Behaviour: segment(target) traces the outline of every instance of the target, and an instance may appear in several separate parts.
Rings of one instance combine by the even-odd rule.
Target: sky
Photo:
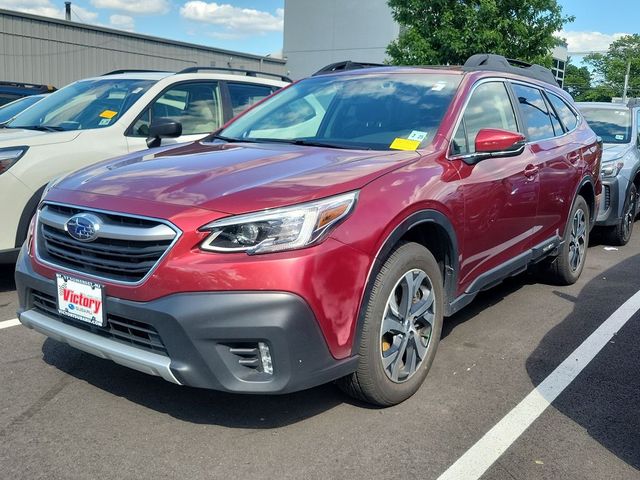
[[[219,2],[204,0],[73,0],[73,11],[72,20],[215,47],[263,55],[281,55],[284,11],[284,0],[223,0]],[[625,34],[640,33],[640,7],[637,0],[558,0],[565,13],[576,17],[574,22],[566,25],[560,35],[568,41],[570,53],[606,50],[610,42]],[[16,10],[52,17],[64,18],[64,0],[0,0],[0,8]],[[575,53],[571,55],[578,60],[581,55]],[[369,0],[360,0],[365,4]]]

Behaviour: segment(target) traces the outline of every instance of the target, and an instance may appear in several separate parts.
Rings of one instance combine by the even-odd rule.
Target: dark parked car
[[[563,284],[575,283],[583,270],[589,235],[601,194],[600,171],[601,144],[547,69],[511,67],[502,56],[473,56],[463,68],[382,67],[315,76],[288,87],[241,115],[216,134],[194,143],[136,153],[84,169],[49,185],[18,261],[16,276],[22,324],[75,347],[178,384],[244,393],[284,393],[335,380],[349,393],[379,406],[403,402],[420,387],[435,357],[444,318],[462,309],[480,292],[538,262],[546,271],[548,280]]]
[[[26,83],[16,82],[0,81],[0,106],[6,104],[23,97],[50,93],[56,90],[56,88],[50,85],[42,85]]]

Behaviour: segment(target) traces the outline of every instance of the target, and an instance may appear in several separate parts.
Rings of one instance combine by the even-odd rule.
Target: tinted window
[[[540,90],[532,87],[525,86],[518,84],[514,84],[513,87],[527,126],[527,136],[529,141],[535,141],[554,137],[554,131],[550,115]]]
[[[564,134],[564,132],[561,121],[560,120],[558,115],[554,109],[550,105],[548,101],[547,103],[547,107],[550,114],[550,116],[555,134],[557,136]]]
[[[622,144],[631,142],[631,113],[629,109],[625,108],[600,108],[586,107],[581,109],[582,112],[589,125],[597,135],[601,137],[605,143],[613,143]]]
[[[228,87],[233,111],[233,116],[237,115],[245,110],[273,93],[277,89],[274,87],[241,83],[228,83]]]
[[[475,153],[475,139],[479,130],[487,128],[494,128],[517,132],[518,130],[513,108],[505,86],[502,82],[492,82],[479,85],[473,93],[467,105],[461,122],[455,135],[452,145],[452,153],[465,155]]]
[[[567,105],[564,100],[553,94],[548,94],[548,98],[558,114],[562,122],[568,131],[573,130],[577,125],[578,119],[576,115]]]
[[[420,144],[432,141],[459,84],[461,76],[448,74],[385,74],[359,75],[355,73],[351,75],[335,76],[321,76],[308,78],[276,94],[229,125],[221,134],[228,137],[265,142],[299,142],[304,141],[355,149],[365,148],[388,151],[397,139],[416,141]]]
[[[220,127],[222,123],[222,114],[218,84],[214,81],[204,83],[190,83],[174,86],[160,96],[142,115],[133,126],[131,135],[147,137],[149,132],[149,124],[155,119],[161,117],[181,122],[183,135],[207,134]]]

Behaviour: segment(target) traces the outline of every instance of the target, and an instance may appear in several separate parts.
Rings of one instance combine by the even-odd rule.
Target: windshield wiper
[[[352,145],[348,145],[304,139],[289,139],[267,138],[252,138],[248,141],[252,141],[258,143],[281,143],[304,146],[310,146],[326,148],[347,149],[353,150],[357,149],[366,150],[371,150],[371,147],[357,147]]]
[[[33,125],[31,126],[7,126],[4,128],[23,129],[48,132],[53,132],[68,131],[61,127],[56,126],[40,125]]]
[[[246,142],[250,142],[252,141],[248,140],[237,138],[223,136],[223,135],[216,134],[211,136],[211,138],[212,138],[224,141],[231,143]]]

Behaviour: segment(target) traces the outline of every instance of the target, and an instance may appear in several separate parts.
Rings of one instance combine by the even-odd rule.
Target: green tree
[[[400,37],[388,46],[387,51],[392,64],[463,64],[470,55],[478,53],[493,53],[528,61],[548,63],[549,52],[559,41],[553,36],[565,23],[573,21],[573,17],[563,15],[562,9],[555,0],[388,0],[394,17],[401,27]]]
[[[592,77],[588,68],[584,66],[578,67],[570,63],[571,59],[569,59],[566,66],[564,82],[564,88],[573,96],[576,101],[586,101],[586,95],[592,90]]]
[[[586,56],[584,60],[592,69],[599,81],[595,89],[599,90],[609,101],[613,96],[618,97],[623,96],[624,80],[628,64],[630,61],[630,79],[628,91],[628,96],[640,97],[640,34],[635,34],[622,37],[612,43],[606,53],[596,53]]]

